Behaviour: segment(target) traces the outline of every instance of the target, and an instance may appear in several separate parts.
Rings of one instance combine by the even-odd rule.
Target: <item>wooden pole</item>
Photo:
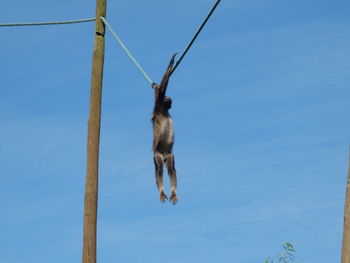
[[[344,263],[349,263],[350,261],[350,152],[349,155],[349,159],[348,174],[346,188],[346,196],[345,201],[344,218],[343,235],[342,246],[342,255],[341,262]]]
[[[96,263],[96,245],[97,215],[98,193],[98,173],[99,151],[100,128],[101,116],[102,86],[104,58],[104,43],[105,27],[100,18],[101,16],[106,17],[106,0],[96,0],[96,17],[94,43],[91,86],[90,101],[90,113],[88,123],[87,161],[86,182],[85,190],[84,213],[83,249],[83,254],[82,263]]]

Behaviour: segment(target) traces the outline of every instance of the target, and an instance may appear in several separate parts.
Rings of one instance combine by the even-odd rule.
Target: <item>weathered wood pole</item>
[[[344,218],[343,235],[342,246],[342,255],[341,262],[344,263],[350,263],[350,152],[349,154],[349,161],[348,172],[346,188],[346,196],[345,201]]]
[[[96,0],[96,16],[93,57],[92,68],[91,90],[90,97],[90,113],[88,123],[87,161],[86,180],[85,192],[84,211],[83,249],[83,254],[82,263],[96,263],[96,243],[97,221],[98,189],[98,174],[99,152],[100,127],[101,117],[102,86],[104,57],[104,44],[105,27],[100,18],[101,16],[106,17],[106,0]]]

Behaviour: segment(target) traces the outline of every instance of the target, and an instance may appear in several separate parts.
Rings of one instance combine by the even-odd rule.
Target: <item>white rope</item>
[[[101,19],[110,31],[114,37],[118,42],[125,52],[135,65],[140,71],[146,79],[151,85],[151,87],[154,83],[141,66],[132,55],[130,52],[121,40],[116,34],[110,25],[103,16]]]

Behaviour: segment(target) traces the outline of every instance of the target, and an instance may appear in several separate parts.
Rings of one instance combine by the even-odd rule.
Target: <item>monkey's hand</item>
[[[155,89],[160,87],[160,85],[154,82],[152,84],[152,88]]]

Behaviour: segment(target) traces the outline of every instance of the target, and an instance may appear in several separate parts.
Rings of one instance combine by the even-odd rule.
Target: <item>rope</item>
[[[132,55],[130,52],[121,40],[116,34],[113,30],[109,23],[108,23],[104,17],[101,17],[101,19],[110,31],[114,37],[118,42],[125,52],[135,65],[140,71],[146,79],[151,85],[151,87],[154,83],[141,66]]]
[[[20,23],[0,23],[0,27],[7,27],[24,26],[35,26],[50,25],[69,24],[77,23],[90,22],[95,20],[95,18],[91,18],[89,19],[74,20],[62,21],[58,21],[40,22]]]
[[[192,39],[183,53],[179,59],[176,63],[170,74],[170,76],[172,75],[183,59],[191,47],[202,30],[213,13],[220,2],[222,0],[217,0],[217,1],[210,11],[206,18],[205,19],[202,23],[201,25]]]

